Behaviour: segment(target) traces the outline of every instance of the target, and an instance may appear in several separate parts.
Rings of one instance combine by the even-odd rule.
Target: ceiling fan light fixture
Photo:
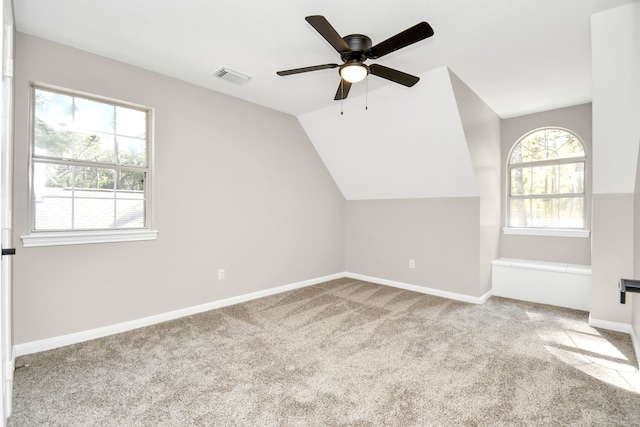
[[[367,66],[361,63],[348,63],[341,66],[339,71],[341,78],[348,82],[352,83],[356,83],[361,81],[365,79],[369,73],[369,70]]]

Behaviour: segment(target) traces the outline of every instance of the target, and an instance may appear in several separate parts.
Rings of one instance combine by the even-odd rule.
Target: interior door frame
[[[13,205],[13,124],[14,97],[13,78],[14,38],[15,33],[13,7],[12,0],[2,0],[1,14],[2,30],[2,41],[0,48],[2,67],[2,76],[0,88],[0,238],[0,245],[3,250],[0,262],[0,344],[2,405],[0,403],[0,425],[5,426],[12,409],[12,399],[14,362],[12,320],[12,257],[4,255],[4,249],[13,247],[12,219]]]

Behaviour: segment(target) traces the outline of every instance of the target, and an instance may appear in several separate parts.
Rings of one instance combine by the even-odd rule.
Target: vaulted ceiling
[[[451,71],[502,119],[592,101],[590,16],[596,12],[638,0],[413,0],[397,1],[367,0],[308,2],[289,0],[218,2],[206,0],[111,0],[107,2],[79,0],[23,0],[15,2],[16,30],[102,55],[297,116],[299,121],[347,200],[367,199],[477,196],[477,183],[450,77]],[[365,34],[376,44],[421,21],[428,21],[436,35],[373,61],[421,77],[416,87],[408,88],[374,76],[353,85],[346,101],[333,101],[340,78],[335,68],[283,77],[275,75],[278,70],[340,62],[339,54],[304,18],[309,15],[324,15],[340,35]],[[251,76],[248,82],[240,86],[211,76],[222,65]]]

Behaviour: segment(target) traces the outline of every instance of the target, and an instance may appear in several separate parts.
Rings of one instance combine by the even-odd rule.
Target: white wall
[[[299,116],[299,120],[347,200],[391,199],[478,196],[478,191],[473,169],[447,67],[442,67],[420,75],[421,81],[410,89],[392,83],[368,94],[368,110],[364,95],[349,97],[344,103],[344,115],[340,115],[340,103]]]
[[[634,256],[634,279],[640,280],[640,152],[637,161],[635,190],[634,197],[634,246],[633,250]],[[633,331],[635,338],[635,343],[640,345],[640,294],[630,294],[633,302],[632,311],[632,321]],[[638,351],[640,347],[636,347],[636,356],[640,364],[640,354]]]
[[[593,182],[592,251],[592,320],[631,324],[633,299],[623,306],[618,301],[618,279],[631,277],[634,272],[634,190],[637,172],[638,147],[640,143],[640,54],[640,3],[635,3],[594,14],[591,21],[592,37],[593,93],[593,155],[594,159]]]
[[[597,194],[620,193],[634,193],[636,161],[638,150],[638,137],[640,133],[640,122],[638,113],[640,109],[640,1],[634,3],[594,14],[591,21],[592,40],[593,110],[594,121],[593,132],[594,171],[593,192]]]
[[[119,323],[344,271],[344,199],[295,117],[105,58],[23,34],[18,34],[16,68],[15,231],[18,254],[15,258],[14,282],[15,344],[19,344]],[[160,231],[158,241],[33,248],[23,248],[18,236],[27,233],[28,97],[30,80],[55,85],[149,106],[155,108],[154,227]],[[217,269],[226,269],[226,280],[217,281]]]

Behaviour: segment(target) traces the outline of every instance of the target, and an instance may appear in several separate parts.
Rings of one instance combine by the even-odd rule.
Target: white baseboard
[[[631,324],[595,319],[590,314],[588,322],[589,326],[620,332],[632,334],[633,332]]]
[[[256,299],[345,277],[366,281],[435,296],[476,304],[484,304],[492,295],[492,290],[479,297],[476,297],[400,282],[352,273],[344,272],[307,280],[251,293],[160,314],[94,329],[79,332],[15,345],[13,349],[14,358],[25,355],[53,349],[94,339],[129,331],[135,329],[148,326],[183,317]]]
[[[479,297],[473,297],[468,295],[455,293],[406,283],[352,273],[346,272],[346,277],[394,287],[440,297],[476,304],[484,304],[492,295],[492,290]]]
[[[620,332],[627,333],[630,335],[636,358],[637,365],[640,369],[640,344],[636,336],[632,325],[624,323],[619,322],[615,322],[597,319],[592,318],[590,314],[588,322],[589,326]]]
[[[5,419],[11,416],[12,410],[12,404],[13,384],[15,368],[15,349],[12,350],[11,358],[6,367],[5,377],[4,392],[4,401],[5,411],[4,413]]]
[[[631,333],[630,333],[634,350],[635,352],[637,364],[637,365],[640,370],[640,343],[639,343],[633,327],[631,327]]]
[[[160,314],[94,329],[46,339],[15,345],[13,351],[15,357],[53,349],[77,343],[112,335],[155,324],[232,305],[292,290],[310,286],[328,281],[345,277],[345,273],[337,273],[331,275],[320,277],[238,296]]]

